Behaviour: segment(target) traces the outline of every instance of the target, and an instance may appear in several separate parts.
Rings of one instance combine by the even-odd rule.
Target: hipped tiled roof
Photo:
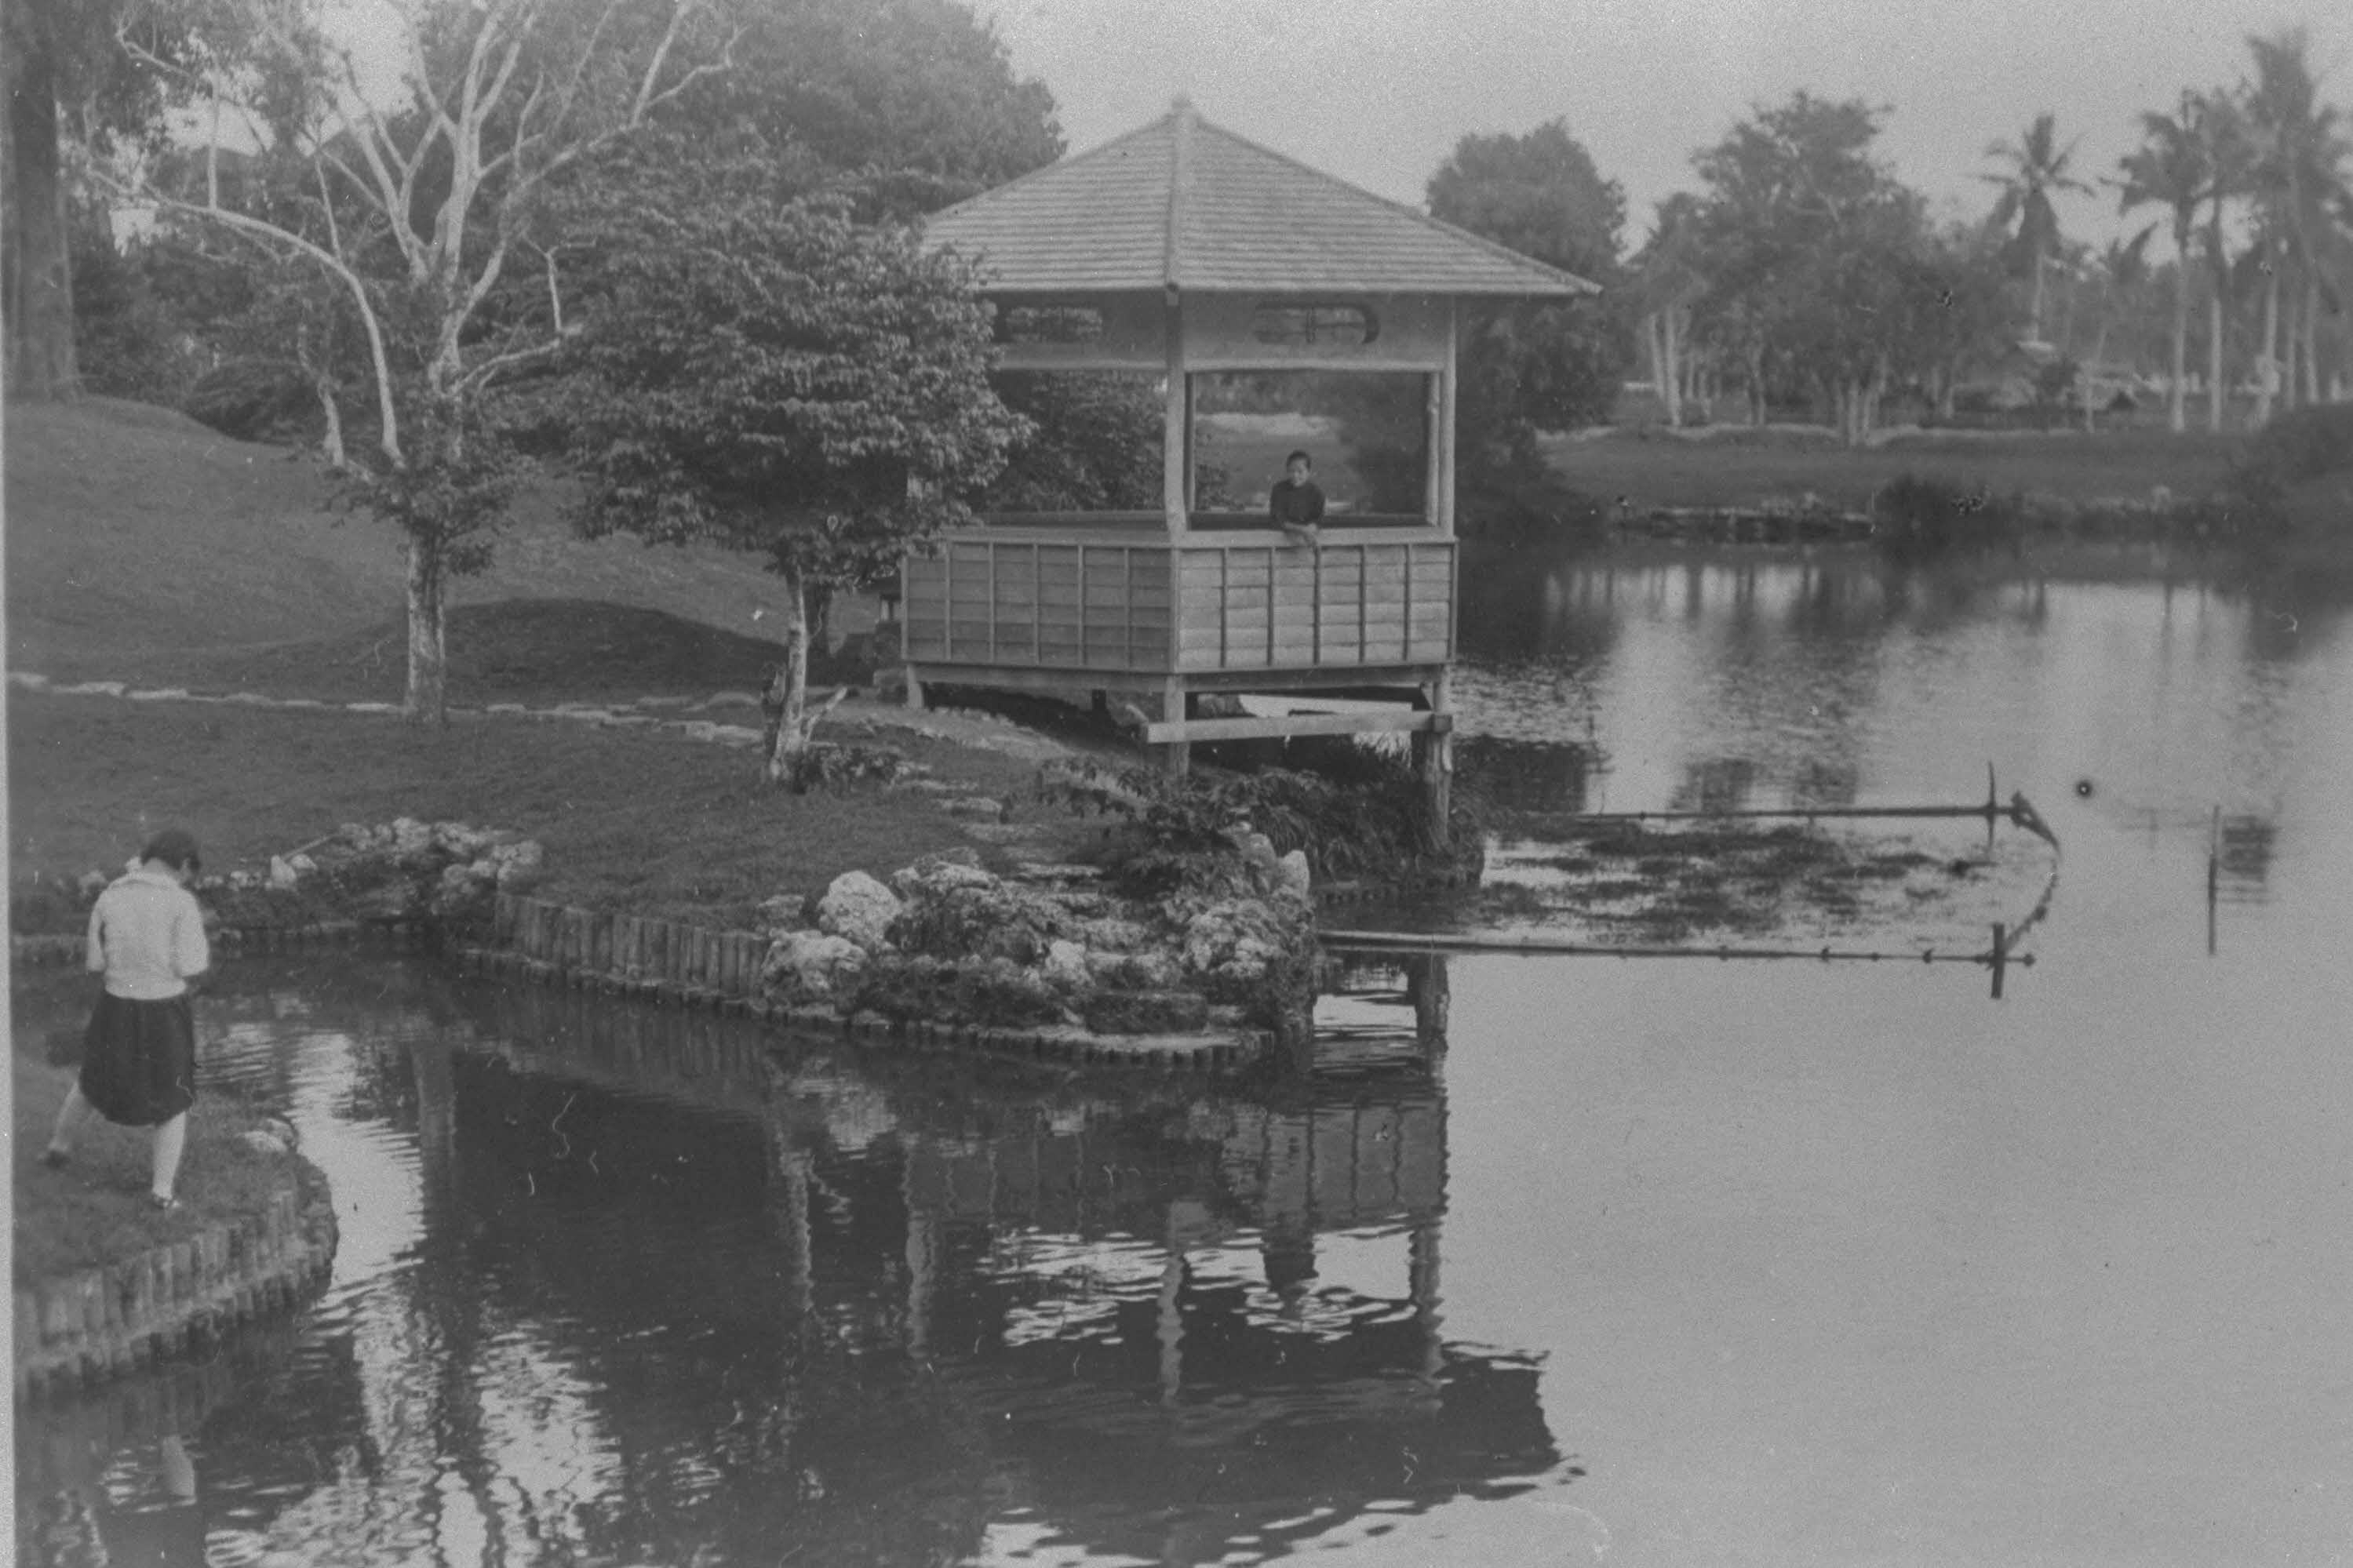
[[[1181,99],[1168,115],[1120,138],[944,210],[925,223],[929,242],[983,258],[990,272],[990,291],[1019,294],[1188,290],[1268,293],[1422,293],[1464,296],[1560,297],[1595,292],[1597,285],[1339,180],[1212,125]]]

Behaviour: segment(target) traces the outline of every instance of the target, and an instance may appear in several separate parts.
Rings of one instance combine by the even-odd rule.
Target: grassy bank
[[[2000,434],[1925,433],[1894,437],[1878,446],[1848,448],[1825,431],[1726,429],[1698,438],[1644,429],[1614,429],[1588,437],[1553,441],[1545,449],[1553,467],[1571,487],[1611,504],[1622,500],[1634,510],[1757,507],[1811,495],[1835,510],[1863,511],[1879,489],[1904,475],[1933,473],[1962,489],[2005,496],[2022,493],[2078,504],[2146,500],[2156,486],[2186,499],[2221,484],[2241,437],[2147,430]]]
[[[68,872],[120,866],[151,825],[177,821],[200,836],[210,868],[259,865],[346,822],[382,823],[400,815],[511,828],[542,840],[550,871],[540,896],[662,918],[744,925],[764,898],[818,889],[849,868],[885,873],[925,853],[969,842],[951,819],[923,797],[861,784],[796,795],[760,783],[752,753],[654,731],[600,730],[572,723],[482,717],[421,731],[381,716],[124,701],[17,691],[10,696],[10,815],[16,869]],[[1030,786],[1032,763],[994,752],[885,730],[876,737],[972,792],[1018,796]],[[1053,830],[1083,836],[1085,825],[1056,816]]]
[[[68,1165],[53,1170],[39,1163],[59,1110],[75,1080],[75,1068],[49,1064],[43,1041],[17,1039],[12,1058],[12,1173],[16,1200],[12,1274],[18,1285],[134,1256],[146,1248],[189,1238],[213,1224],[233,1222],[261,1212],[291,1180],[287,1156],[259,1152],[241,1142],[244,1134],[265,1126],[265,1117],[239,1099],[201,1093],[191,1116],[178,1185],[181,1207],[168,1214],[154,1212],[144,1201],[151,1185],[151,1137],[145,1129],[118,1128],[94,1117],[81,1134]]]
[[[311,458],[284,449],[228,440],[172,411],[106,398],[68,405],[6,405],[6,555],[9,667],[71,677],[202,678],[251,658],[265,671],[317,664],[341,680],[369,680],[368,696],[397,689],[402,657],[403,568],[396,532],[370,518],[332,510],[326,477]],[[648,548],[631,540],[580,541],[565,522],[561,488],[543,484],[520,496],[490,571],[453,585],[452,655],[467,659],[469,621],[483,625],[486,605],[549,600],[660,612],[681,622],[732,633],[763,658],[779,658],[782,605],[775,579],[749,557],[712,548]],[[479,667],[460,664],[452,700],[484,700],[466,684]]]
[[[177,821],[199,834],[212,869],[254,866],[348,822],[454,818],[541,838],[551,873],[542,895],[660,917],[742,924],[765,897],[818,889],[851,868],[883,872],[968,839],[926,798],[864,784],[796,796],[763,785],[750,753],[667,734],[476,716],[427,731],[372,716],[10,693],[10,835],[17,875],[117,868],[153,825]],[[400,562],[388,529],[328,510],[325,479],[306,458],[224,439],[170,411],[95,398],[70,407],[9,406],[6,549],[10,667],[54,676],[332,700],[398,700],[405,679]],[[491,573],[461,584],[448,637],[452,702],[548,704],[755,690],[781,649],[775,579],[744,555],[576,540],[562,522],[558,494],[544,489],[522,502]],[[886,728],[869,737],[832,721],[818,733],[889,744],[971,793],[1018,796],[1034,776],[1029,761]],[[736,708],[707,716],[757,725],[758,712]]]

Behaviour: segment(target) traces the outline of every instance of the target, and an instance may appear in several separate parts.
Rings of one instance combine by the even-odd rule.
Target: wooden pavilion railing
[[[1315,549],[1262,526],[1202,528],[1173,540],[1160,531],[1157,514],[1116,515],[1037,525],[995,525],[952,537],[933,556],[910,559],[904,575],[905,657],[913,664],[1141,675],[1443,665],[1454,650],[1457,542],[1426,526],[1327,524]]]

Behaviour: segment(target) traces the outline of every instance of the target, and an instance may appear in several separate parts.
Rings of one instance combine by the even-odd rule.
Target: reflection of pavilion
[[[1535,1368],[1514,1357],[1446,1343],[1440,1331],[1440,1250],[1445,1203],[1445,1104],[1426,1049],[1398,1049],[1366,1071],[1293,1079],[1255,1095],[1205,1094],[1195,1083],[1011,1074],[1001,1064],[830,1047],[782,1054],[757,1084],[740,1074],[723,1024],[524,989],[500,996],[489,1033],[522,1076],[492,1075],[479,1091],[569,1100],[574,1138],[597,1125],[581,1074],[701,1100],[764,1097],[770,1233],[781,1246],[769,1310],[805,1326],[777,1374],[790,1386],[812,1344],[854,1347],[860,1367],[915,1367],[955,1413],[938,1419],[986,1443],[990,1488],[1060,1531],[1181,1563],[1217,1556],[1232,1539],[1313,1513],[1317,1534],[1375,1502],[1422,1506],[1541,1471],[1557,1460],[1537,1402]],[[1413,976],[1375,971],[1353,1026],[1356,1064],[1371,1063],[1366,1013],[1391,1012],[1393,1037],[1412,1047],[1442,1019],[1442,984],[1423,963]],[[1319,1242],[1393,1259],[1395,1289],[1317,1283]],[[528,1161],[525,1152],[496,1140],[465,1160]],[[640,1246],[666,1252],[653,1225],[629,1227]]]

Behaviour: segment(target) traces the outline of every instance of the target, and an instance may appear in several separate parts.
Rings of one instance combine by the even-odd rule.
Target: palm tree
[[[2305,390],[2316,395],[2317,319],[2321,305],[2321,246],[2329,224],[2327,209],[2347,191],[2343,164],[2353,150],[2339,124],[2337,110],[2318,102],[2318,83],[2308,60],[2309,37],[2301,27],[2248,38],[2256,70],[2243,98],[2253,146],[2253,191],[2260,211],[2260,231],[2270,264],[2265,274],[2263,353],[2266,363],[2256,416],[2258,424],[2269,418],[2275,389],[2284,388],[2293,407],[2300,390],[2295,374],[2279,373],[2302,350]],[[2303,297],[2283,299],[2285,275],[2293,271]],[[2302,313],[2282,342],[2283,306]]]
[[[2199,211],[2213,181],[2213,166],[2199,125],[2199,98],[2185,89],[2177,115],[2146,112],[2140,117],[2145,139],[2142,146],[2121,160],[2120,210],[2127,212],[2143,204],[2157,203],[2169,209],[2176,256],[2168,408],[2169,429],[2178,434],[2186,430],[2185,387],[2192,242],[2197,231]]]
[[[2001,188],[1990,221],[1995,228],[2006,230],[2014,217],[2019,225],[2015,245],[2033,272],[2031,316],[2033,336],[2041,340],[2043,291],[2042,269],[2045,258],[2058,247],[2060,229],[2051,194],[2061,191],[2089,192],[2089,186],[2068,172],[2077,143],[2058,147],[2053,111],[2038,113],[2018,142],[1998,141],[1989,145],[1984,155],[2002,166],[1978,177]]]
[[[2232,267],[2225,226],[2226,205],[2247,194],[2253,153],[2244,116],[2233,93],[2218,88],[2196,96],[2194,127],[2209,172],[2205,247],[2210,277],[2208,338],[2208,429],[2219,433],[2223,425],[2226,405],[2225,354],[2226,303],[2230,293]]]

